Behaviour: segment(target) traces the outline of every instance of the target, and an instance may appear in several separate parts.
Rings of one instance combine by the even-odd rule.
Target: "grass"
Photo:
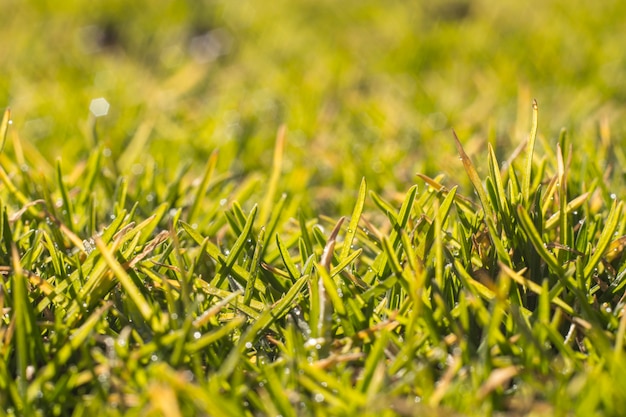
[[[424,176],[404,197],[390,201],[360,185],[349,220],[327,217],[309,218],[273,192],[281,178],[276,174],[268,184],[238,182],[215,171],[217,156],[210,158],[202,178],[181,175],[174,181],[148,171],[130,186],[115,176],[115,162],[103,157],[101,148],[66,177],[61,174],[51,182],[3,156],[3,180],[8,196],[2,207],[3,317],[2,401],[8,414],[124,414],[187,415],[209,411],[213,415],[380,415],[412,415],[437,412],[482,415],[496,412],[560,414],[573,410],[581,414],[618,413],[626,398],[620,386],[613,383],[624,369],[624,240],[623,203],[614,197],[591,165],[583,171],[565,132],[561,136],[552,158],[534,156],[536,122],[524,150],[503,169],[490,146],[487,151],[489,174],[482,179],[458,138],[456,143],[465,169],[479,199],[468,198],[441,179]],[[265,216],[249,198],[253,187],[265,188]],[[273,172],[279,173],[286,133],[278,134]],[[134,203],[146,187],[154,193],[151,210]]]
[[[0,79],[0,93],[8,106],[0,126],[0,415],[213,415],[218,416],[295,415],[619,415],[626,406],[626,390],[618,382],[626,369],[624,177],[621,168],[626,161],[621,147],[624,81],[620,71],[622,2],[609,3],[612,12],[598,17],[596,6],[555,0],[532,10],[516,3],[441,1],[430,5],[391,3],[384,8],[370,1],[348,2],[340,14],[328,1],[276,2],[259,9],[253,2],[197,4],[163,1],[158,6],[112,1],[104,8],[72,2],[54,6],[34,1],[0,6],[15,16],[0,32],[10,42],[0,48],[7,75]],[[89,101],[100,96],[112,104],[106,116],[89,114]]]

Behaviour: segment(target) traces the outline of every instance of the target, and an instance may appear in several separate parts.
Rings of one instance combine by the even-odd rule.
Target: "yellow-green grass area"
[[[0,321],[0,415],[298,416],[619,415],[626,409],[625,361],[626,228],[624,198],[626,69],[624,3],[550,0],[537,4],[461,0],[415,1],[165,1],[107,2],[7,0],[0,3]]]

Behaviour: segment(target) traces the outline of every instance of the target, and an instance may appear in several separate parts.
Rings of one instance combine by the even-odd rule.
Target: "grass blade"
[[[106,263],[117,278],[124,289],[136,306],[144,319],[147,323],[152,323],[154,317],[152,309],[143,294],[135,284],[132,279],[117,260],[115,258],[113,254],[100,237],[95,237],[95,244]],[[156,320],[153,324],[156,325]]]
[[[210,156],[207,162],[203,176],[201,181],[196,191],[191,208],[188,213],[187,218],[187,223],[192,224],[197,214],[201,204],[204,199],[210,182],[213,176],[217,162],[218,153],[215,150]]]
[[[478,195],[486,217],[496,220],[494,211],[492,207],[476,170],[470,158],[465,152],[459,139],[455,132],[453,130],[453,135],[456,143],[457,149],[466,172],[472,184]]]
[[[583,274],[585,279],[589,278],[600,261],[601,260],[610,244],[616,230],[623,211],[623,203],[621,202],[614,202],[608,217],[606,224],[603,229],[593,254],[585,266]]]
[[[265,224],[269,218],[272,206],[274,203],[274,198],[277,190],[282,168],[283,156],[286,140],[286,125],[281,125],[277,133],[273,159],[272,170],[267,189],[260,211],[259,220],[261,224]]]
[[[365,178],[363,177],[359,190],[356,203],[349,223],[344,242],[339,258],[340,261],[346,258],[350,252],[357,230],[359,221],[362,213],[365,201],[367,186]]]
[[[11,111],[9,107],[4,112],[2,120],[0,123],[0,153],[2,153],[4,149],[8,132],[9,125],[11,124]]]
[[[530,191],[531,177],[532,173],[533,157],[535,146],[538,128],[538,108],[537,101],[533,99],[532,109],[533,107],[533,113],[532,121],[531,130],[528,142],[527,151],[527,157],[525,174],[523,180],[522,190],[522,195],[525,200],[525,203],[528,203],[531,194]]]

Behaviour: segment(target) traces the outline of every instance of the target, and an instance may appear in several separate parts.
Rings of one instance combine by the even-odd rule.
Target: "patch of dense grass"
[[[625,244],[623,155],[623,2],[548,1],[538,8],[512,2],[445,0],[436,3],[347,1],[340,7],[328,0],[260,3],[250,2],[109,1],[106,5],[7,0],[0,5],[0,14],[13,16],[0,26],[3,74],[0,78],[0,106],[10,106],[0,125],[0,415],[501,415],[618,415],[626,406],[626,391],[618,382],[625,369]],[[93,99],[103,97],[111,105],[106,115],[89,109]],[[540,116],[533,95],[543,105]]]
[[[553,414],[573,410],[584,415],[619,413],[626,396],[616,379],[624,372],[624,237],[623,204],[612,192],[593,160],[578,158],[564,131],[551,154],[534,159],[537,110],[526,148],[502,166],[491,147],[485,151],[489,173],[482,179],[457,139],[458,153],[478,198],[468,198],[443,179],[424,176],[402,196],[389,200],[368,189],[363,179],[348,218],[308,217],[286,196],[277,195],[286,131],[279,131],[270,181],[237,180],[216,169],[218,154],[209,159],[203,176],[160,176],[154,166],[130,182],[117,175],[116,161],[106,157],[102,147],[65,177],[59,164],[56,179],[48,180],[4,154],[1,174],[6,196],[1,208],[2,306],[2,402],[8,414],[138,414],[189,415],[207,412],[213,415],[415,415],[437,411],[481,415],[497,412]],[[251,201],[252,192],[261,187],[265,199]]]

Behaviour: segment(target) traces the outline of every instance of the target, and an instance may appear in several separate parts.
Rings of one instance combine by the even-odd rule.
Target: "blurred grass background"
[[[567,127],[577,149],[593,152],[599,121],[607,121],[617,142],[623,135],[624,105],[626,101],[626,56],[623,41],[626,37],[626,3],[617,1],[549,0],[536,4],[512,1],[462,0],[415,1],[313,0],[258,2],[243,0],[232,1],[112,0],[106,2],[6,0],[0,3],[0,63],[0,106],[13,108],[13,138],[34,145],[44,158],[27,152],[25,159],[44,173],[51,172],[55,158],[62,158],[64,170],[85,159],[100,141],[110,150],[110,157],[122,160],[126,175],[140,175],[144,164],[154,162],[168,175],[184,162],[192,162],[192,172],[200,173],[211,151],[220,149],[218,169],[238,175],[269,171],[278,126],[287,124],[288,136],[283,188],[318,209],[345,214],[350,209],[361,177],[365,175],[372,190],[406,190],[418,171],[432,176],[442,171],[461,183],[465,181],[449,130],[454,127],[473,155],[489,140],[497,142],[499,152],[509,154],[528,134],[532,98],[540,104],[540,132],[554,144],[560,128]],[[89,112],[90,101],[101,96],[111,104],[109,114],[96,120]],[[131,141],[141,145],[129,153]]]

